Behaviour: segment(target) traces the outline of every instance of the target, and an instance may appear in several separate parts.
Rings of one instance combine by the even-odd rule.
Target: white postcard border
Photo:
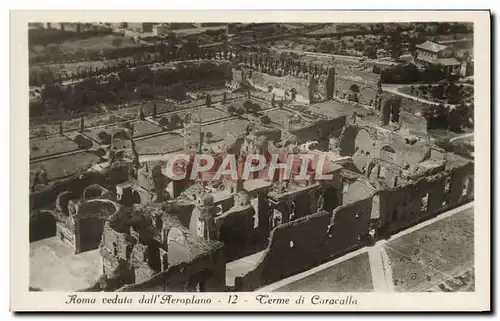
[[[490,309],[490,212],[490,111],[491,105],[490,20],[489,11],[217,11],[206,10],[198,11],[11,11],[11,211],[11,233],[10,274],[11,310],[16,311],[255,311],[484,311]],[[28,71],[27,22],[44,21],[171,21],[209,21],[216,22],[236,21],[241,22],[330,22],[334,21],[351,22],[457,21],[474,22],[475,92],[475,139],[475,265],[476,291],[469,293],[260,293],[294,301],[300,296],[304,297],[304,304],[260,304],[256,299],[258,292],[244,293],[196,293],[198,297],[210,297],[214,303],[207,305],[163,304],[139,304],[138,299],[144,295],[148,296],[157,293],[80,293],[79,297],[96,298],[96,303],[71,305],[65,304],[71,293],[59,292],[29,292],[29,239],[28,235],[29,217],[29,202],[28,198],[29,180],[28,94]],[[352,297],[358,302],[354,305],[315,305],[307,301],[314,295],[336,298]],[[101,298],[113,298],[116,294],[133,298],[133,304],[103,304]],[[238,304],[227,303],[229,295],[238,295]],[[185,293],[170,294],[180,298],[193,296]]]

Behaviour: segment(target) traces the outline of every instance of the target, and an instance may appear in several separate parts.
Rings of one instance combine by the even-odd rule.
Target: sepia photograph
[[[29,234],[29,248],[22,251],[28,285],[19,292],[68,292],[57,304],[76,305],[102,302],[93,295],[117,294],[112,303],[135,303],[209,304],[210,296],[196,297],[196,292],[231,293],[225,303],[239,305],[238,293],[259,292],[254,301],[261,305],[283,303],[278,295],[308,292],[306,305],[357,305],[357,293],[476,293],[478,214],[489,232],[489,213],[475,211],[475,129],[490,120],[474,118],[476,101],[475,71],[482,62],[489,70],[489,62],[477,56],[476,42],[490,41],[489,36],[476,33],[474,19],[397,21],[397,13],[391,13],[396,22],[380,20],[297,22],[290,21],[258,22],[231,20],[224,22],[135,20],[102,20],[79,22],[70,19],[28,20],[25,77],[30,86],[23,91],[29,105],[17,107],[30,113],[25,127],[11,129],[29,133],[29,187],[18,191],[29,210]],[[478,154],[487,169],[490,155]],[[185,292],[190,295],[177,298],[169,294]],[[489,113],[489,105],[480,105],[481,112]],[[483,176],[483,184],[489,184],[489,175]]]

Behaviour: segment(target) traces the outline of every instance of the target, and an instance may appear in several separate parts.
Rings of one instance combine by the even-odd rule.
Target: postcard
[[[490,96],[490,11],[11,11],[11,311],[355,311],[490,311]]]

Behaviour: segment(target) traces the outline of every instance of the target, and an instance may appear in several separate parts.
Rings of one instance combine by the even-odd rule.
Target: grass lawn
[[[293,114],[290,112],[286,110],[282,110],[276,109],[278,110],[274,110],[270,111],[264,113],[269,116],[273,123],[269,125],[272,127],[279,128],[284,128],[287,123],[290,119],[290,118]],[[289,128],[291,129],[298,128],[305,126],[311,122],[306,119],[302,116],[302,118],[299,123],[294,123],[290,122],[289,124]]]
[[[296,281],[274,291],[275,292],[373,292],[373,287],[370,269],[370,265],[367,252],[359,255],[299,280]]]
[[[80,71],[92,69],[93,71],[97,68],[101,69],[110,66],[114,66],[122,62],[132,63],[134,60],[131,56],[126,58],[112,59],[97,60],[91,61],[85,61],[66,63],[59,63],[49,64],[41,66],[34,66],[30,67],[30,71],[35,71],[50,70],[57,75],[62,75],[67,74],[71,76],[76,75],[80,69]]]
[[[30,140],[30,158],[37,158],[45,156],[73,151],[78,149],[78,146],[71,140],[66,137],[62,136],[57,136],[49,138],[42,138]]]
[[[142,140],[136,141],[136,149],[139,154],[164,154],[182,150],[184,147],[184,141],[183,137],[179,135],[169,134],[165,134],[157,137],[149,138]]]
[[[101,50],[117,48],[113,43],[113,39],[121,39],[122,41],[120,47],[138,47],[141,45],[135,44],[130,38],[121,36],[119,35],[111,34],[109,35],[99,36],[82,39],[65,41],[59,44],[49,44],[48,46],[36,45],[31,47],[30,50],[32,54],[37,56],[46,54],[47,52],[56,51],[67,54],[71,54],[81,50],[90,51],[99,51]]]
[[[146,120],[138,120],[130,123],[134,125],[134,137],[141,137],[147,135],[161,132],[162,128]],[[110,134],[119,129],[124,127],[120,125],[111,125],[105,127],[90,129],[92,130],[85,131],[85,134],[97,141],[100,142],[98,135],[100,132],[104,131]]]
[[[38,288],[44,291],[77,291],[92,286],[99,278],[102,272],[101,263],[101,257],[98,249],[74,255],[73,250],[70,245],[64,243],[57,237],[53,237],[30,243],[30,264],[29,268],[30,282],[31,287]]]
[[[424,291],[431,287],[443,282],[453,276],[459,275],[471,269],[474,265],[474,212],[472,208],[441,220],[395,240],[388,242],[385,246],[391,262],[393,276],[396,291],[400,292],[415,291]]]
[[[42,168],[46,170],[49,181],[50,180],[66,177],[86,170],[96,163],[99,162],[100,158],[92,153],[88,152],[81,152],[71,155],[63,156],[52,159],[39,162],[32,162],[30,165],[30,172],[33,173],[38,170]]]
[[[229,113],[219,110],[224,108],[226,107],[222,105],[217,107],[220,108],[220,109],[216,109],[211,107],[204,107],[198,108],[192,111],[193,114],[198,114],[202,122],[206,122],[229,116]]]
[[[246,127],[250,122],[244,119],[234,119],[232,120],[228,120],[223,122],[207,125],[202,127],[203,132],[212,132],[214,136],[213,135],[213,140],[217,140],[224,139],[226,135],[231,133],[238,134],[245,133]]]

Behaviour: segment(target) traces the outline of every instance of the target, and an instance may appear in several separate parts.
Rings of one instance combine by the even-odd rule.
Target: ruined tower
[[[326,86],[327,98],[329,100],[333,99],[334,95],[335,85],[335,67],[330,67],[328,70],[328,74],[326,82]]]

